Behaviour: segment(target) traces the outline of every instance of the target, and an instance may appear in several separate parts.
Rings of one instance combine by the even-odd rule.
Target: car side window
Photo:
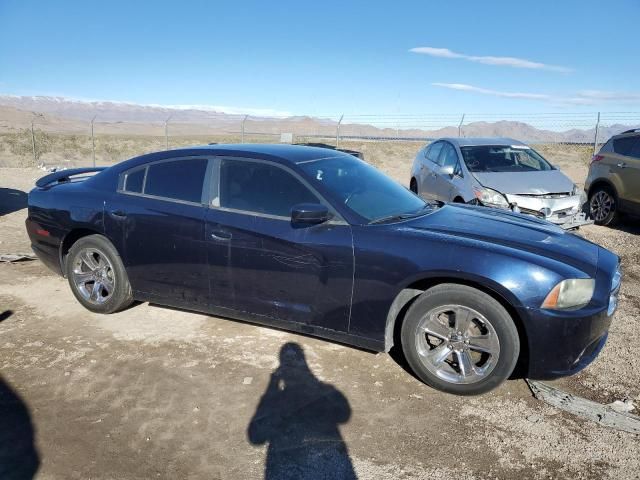
[[[237,160],[223,160],[221,165],[220,182],[220,206],[224,208],[284,217],[290,217],[292,207],[297,204],[304,203],[320,203],[318,197],[298,179],[284,169],[271,164],[257,162]]]
[[[429,147],[425,155],[427,159],[435,163],[437,163],[439,156],[443,146],[443,142],[437,142],[429,146]]]
[[[640,159],[640,137],[636,137],[636,141],[633,145],[628,155],[637,159]]]
[[[146,171],[146,168],[142,168],[133,171],[126,174],[124,179],[123,190],[127,192],[136,193],[142,193],[144,184],[144,180]]]
[[[171,161],[166,161],[150,164],[147,168],[146,180],[144,186],[144,194],[171,199],[197,203],[201,203],[202,197],[204,180],[208,162],[207,158],[193,158]]]
[[[455,169],[458,162],[458,157],[455,149],[450,143],[445,143],[443,147],[439,158],[437,164],[443,167],[447,166],[451,166]]]
[[[634,143],[639,139],[636,137],[621,137],[613,140],[613,144],[614,152],[621,155],[629,156],[634,145]]]

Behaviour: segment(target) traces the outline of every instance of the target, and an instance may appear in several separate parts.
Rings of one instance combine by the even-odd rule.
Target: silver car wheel
[[[416,334],[416,348],[421,362],[428,371],[445,381],[455,384],[469,384],[479,382],[488,376],[496,366],[500,353],[500,344],[495,328],[482,314],[475,310],[461,305],[444,305],[431,310],[425,314],[418,324]]]
[[[115,278],[113,266],[104,253],[94,248],[85,248],[78,253],[74,260],[71,273],[72,279],[78,291],[84,299],[93,304],[102,304],[109,299],[115,288]]]
[[[590,207],[591,214],[594,220],[601,222],[605,220],[610,214],[614,206],[614,201],[610,194],[604,190],[600,190],[591,198]]]

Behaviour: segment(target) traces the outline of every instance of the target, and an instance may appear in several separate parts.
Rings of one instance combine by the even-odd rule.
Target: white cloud
[[[432,85],[449,89],[476,93],[506,98],[541,100],[548,100],[551,98],[549,95],[536,93],[514,92],[510,92],[500,91],[478,87],[466,84],[452,83],[432,83]]]
[[[516,68],[543,70],[565,73],[570,73],[572,69],[561,66],[550,65],[542,63],[514,57],[486,56],[475,56],[454,52],[446,48],[426,47],[418,47],[408,50],[411,52],[441,58],[453,58],[464,59],[469,61],[488,65],[505,66]]]
[[[543,101],[560,105],[589,105],[616,104],[640,104],[640,93],[628,92],[617,92],[594,90],[586,90],[580,91],[570,96],[561,96],[532,92],[512,92],[495,90],[459,83],[442,83],[436,82],[431,84],[437,87],[505,98]]]

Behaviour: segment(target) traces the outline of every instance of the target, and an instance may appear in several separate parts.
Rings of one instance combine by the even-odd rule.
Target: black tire
[[[607,226],[614,226],[620,219],[620,213],[618,209],[618,199],[613,189],[605,185],[598,186],[589,192],[589,209],[590,215],[596,225]],[[600,210],[605,208],[604,205],[607,201],[611,203],[607,213],[603,217]]]
[[[508,312],[497,300],[482,291],[468,286],[456,284],[441,284],[427,290],[416,299],[407,312],[401,328],[401,340],[403,353],[408,363],[417,377],[426,384],[438,390],[459,395],[476,395],[485,393],[497,387],[509,378],[517,363],[520,351],[520,342],[517,328]],[[480,371],[484,365],[487,369],[486,375],[482,376],[470,383],[460,383],[445,380],[428,369],[426,356],[419,353],[418,343],[422,342],[418,333],[419,327],[423,337],[430,337],[420,327],[426,314],[450,306],[471,309],[483,316],[492,329],[490,335],[496,336],[499,343],[498,353],[489,364],[490,355],[471,352],[474,356],[480,357],[477,364],[473,364],[473,372]],[[455,358],[460,358],[456,352],[462,355],[465,347],[469,353],[472,346],[460,336],[454,340],[447,340],[434,347],[455,348],[460,350],[450,350],[451,354],[443,362],[442,369],[454,371],[456,366]],[[470,324],[472,329],[480,327],[487,329],[487,324],[473,317]],[[482,364],[482,355],[486,355],[486,363]],[[460,366],[458,375],[462,375]]]
[[[411,178],[410,183],[410,189],[413,193],[418,194],[418,189],[417,182],[415,178]]]
[[[84,307],[93,312],[107,314],[119,311],[129,306],[133,301],[132,291],[125,268],[117,251],[111,242],[102,235],[95,234],[80,238],[69,250],[65,263],[65,270],[71,290],[76,298]],[[98,266],[105,265],[104,267],[92,269],[83,258],[89,260]],[[98,282],[97,294],[94,295],[93,288]],[[87,281],[84,277],[91,277]],[[109,284],[112,288],[108,289]]]

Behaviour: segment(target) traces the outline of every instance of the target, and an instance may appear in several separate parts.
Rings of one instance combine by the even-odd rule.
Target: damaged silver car
[[[592,222],[585,217],[586,195],[565,174],[551,164],[532,148],[521,142],[508,138],[442,138],[431,143],[419,151],[412,167],[410,185],[411,190],[426,199],[448,202],[462,202],[509,210],[530,215],[546,220],[566,229],[572,229]]]

